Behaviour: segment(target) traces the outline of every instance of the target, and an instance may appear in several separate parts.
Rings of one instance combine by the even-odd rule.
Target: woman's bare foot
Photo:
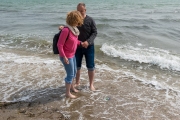
[[[66,94],[66,98],[69,98],[74,99],[78,97],[72,94],[68,94],[67,96]]]
[[[74,88],[71,88],[72,91],[76,93],[80,91]]]
[[[80,92],[74,87],[76,86],[72,84],[71,87],[71,91],[76,92],[74,93]]]

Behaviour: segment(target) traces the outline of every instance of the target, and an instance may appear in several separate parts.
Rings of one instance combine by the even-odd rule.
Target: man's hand
[[[65,26],[59,26],[59,30],[62,30],[64,27]]]
[[[89,44],[86,40],[85,42],[83,42],[81,43],[82,47],[87,48]]]

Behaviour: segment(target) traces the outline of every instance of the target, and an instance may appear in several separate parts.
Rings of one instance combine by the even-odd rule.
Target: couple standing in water
[[[97,34],[97,30],[96,25],[94,21],[90,16],[86,15],[86,7],[84,3],[79,3],[77,6],[77,11],[72,11],[67,14],[66,23],[66,27],[62,26],[58,28],[63,30],[62,31],[59,38],[57,46],[58,46],[59,53],[60,59],[64,66],[67,76],[65,77],[66,97],[71,98],[76,98],[76,96],[72,94],[71,93],[70,91],[78,92],[78,91],[75,87],[79,85],[80,85],[80,71],[82,63],[82,59],[84,55],[85,56],[86,64],[86,66],[88,70],[89,82],[90,86],[90,90],[94,91],[95,90],[94,85],[95,65],[94,60],[95,55],[94,44],[94,39],[96,38]],[[75,79],[75,85],[73,81],[73,80]]]

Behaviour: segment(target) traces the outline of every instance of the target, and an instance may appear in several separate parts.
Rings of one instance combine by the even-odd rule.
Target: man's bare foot
[[[74,86],[75,87],[79,86],[81,84],[79,83],[75,83]]]
[[[93,85],[91,87],[90,85],[90,90],[93,91],[95,91],[96,90]]]
[[[77,96],[70,94],[66,95],[66,98],[70,98],[73,99],[77,98]]]

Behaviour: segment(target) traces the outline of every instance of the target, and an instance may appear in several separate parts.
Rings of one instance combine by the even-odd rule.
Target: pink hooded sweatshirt
[[[80,41],[78,40],[78,36],[73,34],[69,28],[66,28],[62,29],[60,36],[59,37],[59,39],[57,45],[59,52],[60,53],[59,56],[63,57],[72,58],[75,54],[77,47],[77,45],[80,45]],[[68,37],[68,33],[69,33],[69,37]],[[67,40],[66,41],[67,36],[68,38]]]

